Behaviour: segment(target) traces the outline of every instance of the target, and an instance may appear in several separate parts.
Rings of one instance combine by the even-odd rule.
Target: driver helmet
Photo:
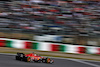
[[[33,52],[32,52],[33,54],[35,53]]]
[[[36,54],[33,55],[36,56]]]

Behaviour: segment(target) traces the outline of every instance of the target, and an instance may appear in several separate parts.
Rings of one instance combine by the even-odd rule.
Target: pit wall
[[[77,45],[63,44],[54,43],[42,42],[31,41],[21,40],[12,39],[0,38],[0,47],[9,47],[13,48],[28,49],[32,49],[44,51],[58,51],[68,53],[84,54],[96,54],[100,55],[100,47],[85,46]]]

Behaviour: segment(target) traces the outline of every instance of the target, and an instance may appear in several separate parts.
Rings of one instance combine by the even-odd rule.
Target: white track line
[[[81,61],[85,61],[92,62],[99,62],[100,64],[100,61],[96,61],[90,60],[82,60],[81,58]]]
[[[85,61],[96,62],[100,62],[100,61],[90,60],[78,59],[74,59],[76,60]],[[53,58],[62,59],[66,59],[69,60],[73,58],[67,58],[55,57],[50,57]]]
[[[100,65],[95,64],[83,61],[75,59],[68,59],[70,60],[81,63],[85,64],[96,67],[100,67]]]
[[[73,61],[81,63],[92,66],[96,67],[100,67],[100,65],[92,64],[94,63],[85,62],[85,60],[80,60],[76,59],[66,58],[54,57],[50,57],[53,58],[60,59],[64,59]],[[0,54],[9,55],[17,55],[15,54],[4,53],[0,53]],[[98,61],[92,61],[95,62],[100,62]],[[86,61],[88,61],[87,59]],[[91,60],[90,59],[90,61],[91,61]]]

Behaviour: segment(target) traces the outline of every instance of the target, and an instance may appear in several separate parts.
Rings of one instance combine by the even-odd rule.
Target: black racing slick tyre
[[[19,57],[18,56],[14,57],[17,59],[15,60],[19,60]]]
[[[42,59],[43,64],[44,63],[47,63],[47,59],[49,58],[44,58],[46,59]]]
[[[27,62],[27,57],[23,57],[23,61]]]
[[[46,63],[46,60],[44,59],[41,61],[44,63]]]
[[[17,53],[16,57],[14,58],[17,60],[18,60],[22,61],[24,56],[26,56],[22,53]]]
[[[55,63],[52,61],[50,61],[50,64]]]

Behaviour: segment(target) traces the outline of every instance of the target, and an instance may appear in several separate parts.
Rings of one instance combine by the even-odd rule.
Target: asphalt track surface
[[[54,60],[54,64],[40,63],[34,63],[19,61],[15,60],[15,56],[13,55],[8,55],[0,54],[0,67],[100,67],[100,62],[95,62],[89,61],[91,62],[87,61],[79,60],[80,61],[76,60],[64,59],[51,58]],[[95,65],[95,63],[96,63],[96,64]],[[93,64],[93,65],[92,66],[92,64]]]

